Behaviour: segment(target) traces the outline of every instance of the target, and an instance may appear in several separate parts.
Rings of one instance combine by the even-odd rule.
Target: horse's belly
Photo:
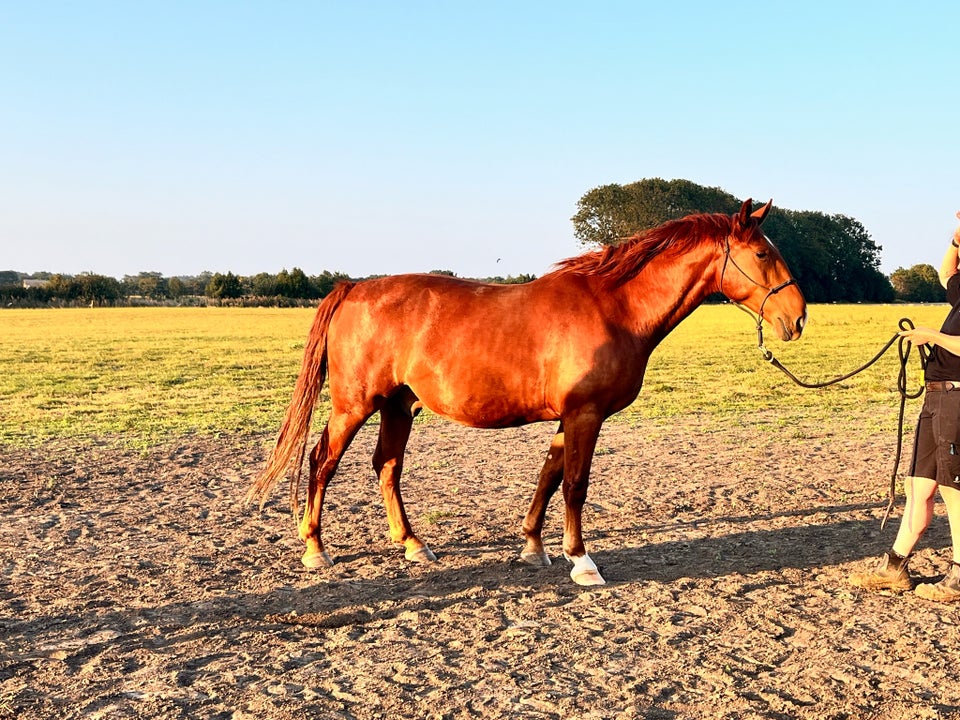
[[[486,405],[474,407],[468,405],[437,407],[425,402],[425,406],[438,415],[462,424],[472,427],[489,429],[514,427],[542,421],[559,419],[555,413],[541,411],[519,411],[514,408],[505,408]]]
[[[534,422],[558,419],[559,413],[544,402],[541,393],[539,399],[535,399],[527,388],[521,389],[508,387],[494,381],[488,380],[480,384],[472,383],[458,385],[447,382],[438,384],[412,382],[409,386],[425,406],[436,414],[472,427],[485,428],[499,428],[519,426]]]

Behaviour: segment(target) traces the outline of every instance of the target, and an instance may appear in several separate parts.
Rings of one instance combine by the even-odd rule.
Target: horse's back
[[[546,299],[545,286],[537,281],[521,284],[491,284],[444,275],[422,274],[409,274],[377,278],[360,282],[351,291],[339,312],[343,315],[340,324],[355,314],[377,320],[381,330],[389,330],[394,324],[410,330],[412,322],[422,329],[434,329],[438,332],[451,332],[454,326],[472,323],[522,323],[526,308],[540,305]]]

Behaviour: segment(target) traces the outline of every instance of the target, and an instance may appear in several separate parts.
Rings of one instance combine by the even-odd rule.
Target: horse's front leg
[[[581,413],[575,422],[565,421],[566,431],[566,441],[564,445],[564,474],[562,484],[565,507],[565,516],[563,546],[564,556],[573,563],[571,578],[579,585],[604,585],[605,581],[586,551],[582,535],[582,510],[587,494],[591,464],[602,420],[590,413]]]
[[[529,564],[539,566],[549,566],[551,562],[543,544],[542,535],[546,511],[549,501],[559,487],[563,478],[564,456],[564,437],[562,423],[551,443],[546,459],[540,473],[537,487],[522,526],[522,530],[527,542],[521,554],[521,560]]]

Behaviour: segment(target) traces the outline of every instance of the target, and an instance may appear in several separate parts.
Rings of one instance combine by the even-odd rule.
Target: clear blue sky
[[[598,185],[654,177],[681,178],[792,209],[846,214],[860,220],[882,250],[884,272],[923,262],[938,265],[960,209],[960,3],[950,2],[530,2],[218,2],[55,2],[0,1],[0,270],[100,273],[116,277],[151,270],[169,276],[210,270],[244,275],[298,266],[310,275],[329,270],[361,275],[444,269],[466,276],[542,274],[557,260],[579,252],[570,221],[581,194]]]

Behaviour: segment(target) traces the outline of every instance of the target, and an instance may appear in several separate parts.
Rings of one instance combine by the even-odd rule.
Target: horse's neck
[[[621,286],[617,291],[621,305],[632,317],[638,335],[650,337],[658,343],[710,295],[717,291],[717,261],[713,254],[688,254],[681,262],[653,260],[635,277]]]

